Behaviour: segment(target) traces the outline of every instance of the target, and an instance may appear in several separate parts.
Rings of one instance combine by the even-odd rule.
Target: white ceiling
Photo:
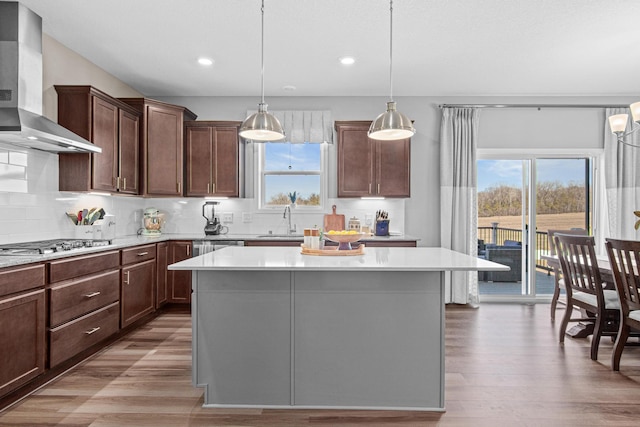
[[[577,95],[640,96],[640,0],[394,0],[393,94],[397,96],[526,95]],[[260,0],[19,0],[42,17],[45,32],[147,96],[260,96]],[[265,96],[389,96],[389,0],[265,0]],[[201,54],[213,58],[216,64],[204,69],[195,62]],[[348,69],[337,62],[342,55],[354,55],[357,62]],[[286,85],[296,86],[294,91],[283,90]]]

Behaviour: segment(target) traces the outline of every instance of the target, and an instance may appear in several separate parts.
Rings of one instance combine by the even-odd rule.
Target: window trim
[[[327,159],[328,143],[320,143],[320,169],[317,171],[297,171],[281,170],[273,171],[275,170],[265,171],[265,144],[257,144],[257,164],[254,184],[257,191],[257,212],[269,212],[280,211],[283,205],[271,206],[267,206],[264,199],[265,191],[265,181],[264,177],[268,175],[287,175],[298,176],[303,175],[316,176],[320,176],[320,204],[316,206],[296,205],[296,212],[301,213],[306,212],[315,213],[324,211],[327,205],[328,183],[328,164]]]

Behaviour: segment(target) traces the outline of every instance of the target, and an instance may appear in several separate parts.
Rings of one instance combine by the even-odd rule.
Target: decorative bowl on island
[[[339,243],[338,250],[352,250],[351,244],[358,241],[368,234],[359,232],[338,231],[334,233],[329,232],[324,234],[324,238],[331,241]]]

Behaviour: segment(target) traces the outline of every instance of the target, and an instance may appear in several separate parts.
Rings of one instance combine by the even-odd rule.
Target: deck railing
[[[498,227],[498,223],[492,223],[492,227],[477,227],[478,239],[483,240],[485,244],[489,244],[504,245],[505,240],[511,240],[520,242],[524,242],[527,240],[523,238],[523,230],[519,229],[505,228]],[[536,245],[535,257],[536,267],[544,270],[551,271],[551,269],[545,260],[541,259],[541,255],[549,252],[548,241],[548,235],[546,231],[536,231],[535,241]]]

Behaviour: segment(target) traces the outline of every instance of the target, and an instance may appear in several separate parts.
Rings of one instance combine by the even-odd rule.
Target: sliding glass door
[[[552,295],[554,279],[542,256],[548,252],[547,229],[591,228],[591,179],[592,161],[588,158],[552,158],[532,157],[516,159],[478,159],[478,252],[480,257],[511,266],[511,272],[499,272],[479,273],[479,288],[481,300],[502,299],[515,299],[539,297],[544,300]]]

